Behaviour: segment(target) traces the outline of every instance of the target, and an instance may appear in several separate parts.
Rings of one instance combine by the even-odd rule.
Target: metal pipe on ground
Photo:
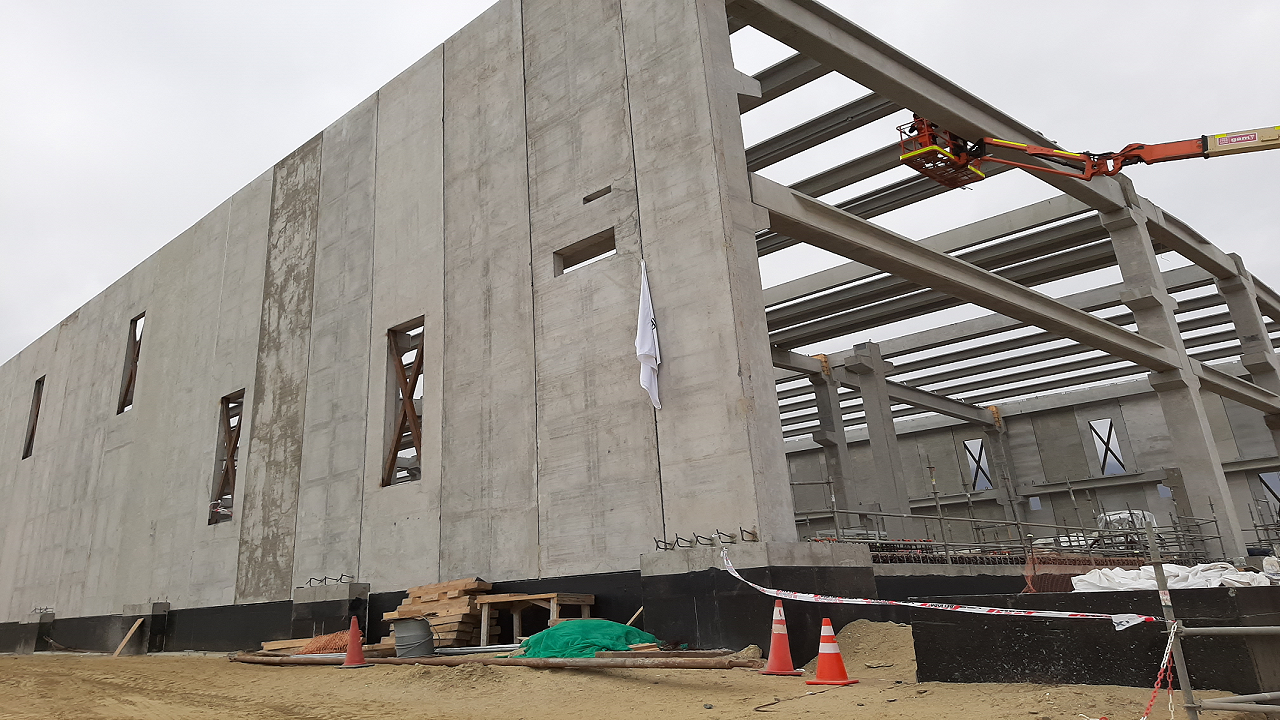
[[[1264,635],[1280,635],[1280,626],[1246,626],[1240,627],[1180,628],[1179,634],[1186,636],[1241,636]],[[1271,699],[1280,699],[1280,698],[1267,698]]]
[[[715,658],[479,658],[461,657],[388,658],[367,658],[366,662],[374,664],[401,665],[423,665],[453,667],[470,664],[543,668],[641,668],[664,669],[719,669],[746,668],[757,669],[765,666],[760,660],[734,660]],[[228,658],[234,662],[268,665],[326,665],[335,666],[343,664],[343,658],[264,657],[245,654],[239,654]]]
[[[1226,702],[1211,700],[1205,700],[1200,702],[1200,707],[1205,710],[1233,711],[1234,712],[1256,712],[1270,714],[1280,714],[1280,705],[1267,705],[1244,703]]]

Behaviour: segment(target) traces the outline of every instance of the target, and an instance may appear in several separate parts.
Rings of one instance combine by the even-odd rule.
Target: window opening
[[[123,377],[117,410],[118,415],[132,408],[144,325],[145,313],[139,315],[131,321]]]
[[[554,274],[558,276],[585,266],[616,254],[615,229],[611,227],[570,245],[554,253]]]
[[[1264,472],[1259,474],[1259,478],[1263,486],[1278,503],[1280,503],[1280,472]]]
[[[418,480],[421,476],[421,416],[423,391],[422,382],[425,343],[424,318],[420,318],[388,331],[388,346],[394,382],[390,389],[389,397],[392,419],[390,440],[384,461],[383,487]]]
[[[969,465],[970,472],[974,492],[991,489],[993,485],[991,479],[987,455],[985,451],[985,444],[983,439],[979,438],[965,441],[964,445]]]
[[[1112,475],[1125,473],[1126,469],[1121,456],[1118,437],[1115,432],[1113,421],[1107,418],[1091,421],[1089,425],[1096,447],[1103,475]]]
[[[1041,500],[1039,496],[1032,496],[1028,498],[1031,511],[1039,511],[1042,509],[1042,505]]]
[[[222,398],[220,402],[220,417],[213,491],[209,508],[208,525],[221,523],[232,519],[240,440],[242,433],[245,389],[242,389]]]
[[[45,376],[42,376],[35,381],[29,415],[29,419],[23,447],[22,460],[32,456],[36,430],[45,380]]]

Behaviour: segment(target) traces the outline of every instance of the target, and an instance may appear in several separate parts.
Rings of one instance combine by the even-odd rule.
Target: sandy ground
[[[834,688],[804,685],[804,678],[763,676],[747,670],[537,670],[528,668],[469,666],[460,668],[387,666],[345,671],[330,667],[275,667],[230,663],[223,656],[167,655],[113,659],[99,655],[0,656],[0,718],[104,718],[138,720],[233,720],[405,718],[426,719],[585,720],[658,717],[669,720],[763,717],[827,719],[1078,720],[1079,716],[1131,720],[1139,718],[1151,691],[1113,686],[1051,686],[1020,684],[915,684],[909,627],[859,621],[838,634],[850,675],[861,680],[860,684]],[[1261,715],[1214,713],[1214,718],[1265,720]],[[1152,718],[1168,718],[1166,706],[1158,704]]]

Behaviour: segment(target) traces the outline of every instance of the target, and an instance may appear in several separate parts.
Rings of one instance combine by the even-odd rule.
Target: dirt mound
[[[895,680],[916,681],[916,659],[910,626],[889,622],[877,622],[861,619],[847,625],[837,633],[837,639],[849,677],[872,677]],[[804,667],[808,672],[814,672],[817,662],[816,658]]]

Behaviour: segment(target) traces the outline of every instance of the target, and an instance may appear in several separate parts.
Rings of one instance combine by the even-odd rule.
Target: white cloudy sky
[[[171,0],[0,0],[0,353],[2,363],[253,178],[349,109],[483,10],[488,0],[367,0],[222,0],[204,3]],[[1280,123],[1280,94],[1274,74],[1280,63],[1280,2],[1241,0],[1228,4],[1172,0],[962,1],[918,0],[909,4],[860,0],[827,0],[835,9],[1072,150],[1116,150],[1130,142],[1157,142]],[[1256,275],[1280,287],[1280,258],[1275,207],[1280,201],[1280,152],[1141,167],[1129,171],[1140,191],[1226,249],[1243,254]],[[1054,194],[1047,186],[1018,172],[881,217],[878,222],[916,238]],[[863,93],[844,78],[829,77],[743,119],[749,143]],[[765,175],[791,181],[894,139],[895,116],[769,169]],[[832,264],[823,253],[800,248],[764,258],[765,284],[774,284]],[[734,37],[739,67],[753,72],[783,57],[785,50],[747,29]],[[856,187],[831,198],[839,201],[862,190]]]

